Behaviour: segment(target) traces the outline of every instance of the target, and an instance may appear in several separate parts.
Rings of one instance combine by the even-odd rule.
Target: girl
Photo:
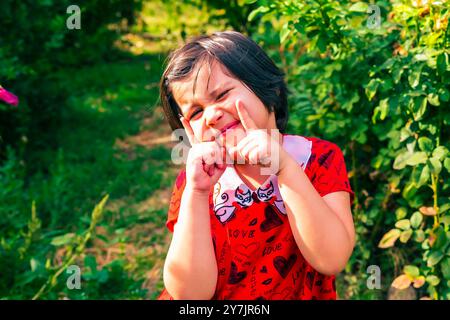
[[[336,145],[320,139],[283,134],[288,120],[287,91],[283,74],[259,46],[250,39],[237,32],[220,32],[209,36],[201,36],[189,42],[172,54],[161,80],[161,98],[165,114],[173,129],[183,128],[192,146],[187,157],[186,169],[181,171],[176,181],[169,208],[167,226],[173,235],[165,263],[163,274],[165,289],[158,299],[336,299],[335,275],[343,269],[353,250],[355,235],[350,205],[353,194],[349,184],[342,152]]]

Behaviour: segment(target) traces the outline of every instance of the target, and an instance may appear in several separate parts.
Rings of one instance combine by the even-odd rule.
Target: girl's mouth
[[[240,122],[241,121],[237,120],[235,121],[234,121],[224,126],[220,131],[220,135],[224,134],[228,130],[232,129],[237,126]]]

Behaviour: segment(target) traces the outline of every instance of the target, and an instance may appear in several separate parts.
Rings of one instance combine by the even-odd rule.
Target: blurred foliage
[[[249,16],[264,14],[260,32],[254,36],[286,70],[292,94],[290,100],[290,131],[324,138],[338,143],[345,151],[351,183],[356,195],[353,212],[358,237],[355,251],[340,281],[341,298],[384,298],[391,281],[397,289],[415,287],[419,297],[429,297],[433,299],[450,299],[450,193],[449,174],[450,170],[449,137],[450,112],[447,108],[450,100],[450,40],[449,29],[450,5],[448,1],[378,1],[374,6],[364,2],[296,0],[292,1],[258,1],[259,7]],[[371,275],[365,272],[370,265],[380,265],[384,290],[369,290],[364,279]]]
[[[15,145],[18,149],[25,139],[37,149],[48,145],[56,147],[53,135],[59,126],[63,103],[71,91],[66,91],[51,77],[52,73],[66,66],[73,66],[117,59],[124,54],[112,48],[112,44],[120,35],[121,28],[125,28],[134,21],[134,12],[141,8],[141,0],[110,0],[79,1],[81,29],[69,29],[65,22],[73,15],[72,11],[66,12],[72,2],[68,0],[43,0],[37,1],[31,0],[23,1],[3,0],[0,12],[0,62],[0,84],[7,88],[13,88],[13,92],[21,98],[19,110],[0,110],[0,160],[5,158],[5,145]]]
[[[63,299],[132,299],[153,298],[158,284],[152,282],[158,273],[149,276],[150,271],[160,269],[164,253],[161,249],[166,241],[159,230],[164,226],[165,211],[145,203],[159,189],[170,188],[173,177],[168,170],[170,166],[170,150],[160,145],[151,149],[128,142],[127,137],[136,135],[142,131],[153,131],[157,138],[163,120],[160,112],[155,110],[158,96],[157,83],[162,62],[158,56],[142,59],[111,63],[100,63],[82,68],[61,70],[52,74],[53,79],[65,90],[73,90],[77,93],[66,100],[57,132],[53,132],[57,150],[48,146],[30,150],[29,161],[23,157],[24,150],[7,147],[6,159],[0,165],[0,299]],[[69,262],[81,268],[81,290],[69,290],[65,284],[69,276],[63,267]],[[110,196],[102,215],[96,222],[94,232],[88,231],[92,222],[90,212],[106,193]],[[80,242],[88,233],[92,233],[85,245]],[[143,119],[152,119],[147,123],[142,123]]]

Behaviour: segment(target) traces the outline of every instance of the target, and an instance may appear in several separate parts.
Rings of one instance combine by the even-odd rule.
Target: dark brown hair
[[[164,112],[173,130],[183,127],[179,119],[181,111],[172,94],[171,83],[182,80],[190,76],[196,65],[200,62],[216,60],[222,64],[232,76],[241,81],[261,100],[269,112],[275,112],[276,124],[281,133],[285,130],[288,118],[287,95],[288,91],[284,79],[284,74],[258,45],[251,39],[238,32],[231,31],[213,33],[209,36],[200,36],[193,39],[171,54],[160,83],[160,96]]]

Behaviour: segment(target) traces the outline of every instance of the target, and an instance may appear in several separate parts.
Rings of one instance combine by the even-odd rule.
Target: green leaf
[[[428,166],[426,165],[424,165],[422,170],[420,174],[419,179],[416,183],[418,188],[422,186],[428,182],[430,178],[430,170]]]
[[[446,71],[449,64],[448,54],[445,52],[444,52],[437,57],[437,62],[436,62],[438,74],[443,76]]]
[[[30,261],[30,267],[32,272],[36,272],[36,271],[39,267],[41,264],[37,259],[33,258],[31,258]]]
[[[424,163],[427,161],[427,156],[425,152],[416,152],[414,153],[413,153],[411,157],[410,157],[406,160],[406,164],[410,166],[415,166],[419,164]]]
[[[439,214],[441,214],[449,210],[450,208],[450,203],[446,203],[442,205],[439,208]]]
[[[433,144],[432,140],[426,137],[421,137],[418,139],[418,143],[420,150],[427,152],[432,152],[434,147]]]
[[[431,275],[429,276],[427,276],[426,281],[432,286],[437,286],[439,284],[440,280],[437,276]]]
[[[438,158],[433,158],[435,157],[428,159],[427,164],[430,169],[431,172],[435,174],[439,174],[441,172],[442,166],[442,165]]]
[[[407,229],[409,230],[402,231],[402,232],[399,238],[400,242],[405,243],[409,242],[408,241],[411,237],[413,233],[413,230],[411,229]]]
[[[440,220],[440,223],[444,225],[446,227],[450,226],[450,217],[448,214],[447,216],[443,216]],[[450,251],[450,247],[449,245],[449,249]]]
[[[67,233],[67,234],[53,238],[51,242],[51,245],[57,246],[61,246],[69,243],[75,238],[75,234],[73,233]]]
[[[397,220],[400,220],[404,218],[405,216],[406,218],[407,213],[407,209],[403,207],[399,207],[396,211],[395,213]]]
[[[403,169],[407,165],[407,161],[412,155],[410,152],[406,151],[397,155],[394,161],[393,167],[395,170],[399,170]]]
[[[401,127],[400,134],[400,142],[406,141],[405,140],[413,135],[413,134],[408,126],[406,129],[404,126],[402,129]]]
[[[411,265],[405,265],[403,269],[404,273],[414,279],[415,278],[417,278],[420,274],[420,269],[418,267]]]
[[[386,98],[386,99],[381,100],[379,105],[380,109],[380,120],[384,120],[386,117],[389,111],[389,99]]]
[[[395,227],[402,230],[407,230],[411,227],[409,219],[404,219],[400,220],[395,223]]]
[[[443,226],[441,224],[435,231],[436,239],[433,245],[433,248],[434,250],[445,249],[445,248],[447,244],[447,235],[445,230]]]
[[[370,81],[365,88],[366,97],[367,96],[369,101],[371,101],[375,95],[379,86],[381,82],[380,79],[371,79]]]
[[[396,60],[394,58],[390,58],[388,59],[378,68],[375,70],[382,70],[389,69],[387,70],[391,69],[394,64],[395,64]]]
[[[435,158],[438,158],[441,162],[446,157],[448,153],[448,149],[446,147],[442,146],[437,146],[433,152],[432,156]]]
[[[440,100],[444,102],[448,102],[450,99],[450,92],[445,88],[441,88],[438,90],[439,98]]]
[[[378,245],[379,248],[388,248],[394,246],[396,240],[400,237],[401,231],[397,229],[392,229],[389,231],[383,236]]]
[[[427,260],[427,265],[428,267],[432,267],[439,263],[442,259],[444,256],[444,254],[443,253],[439,251],[436,251],[432,253]]]
[[[403,66],[398,65],[394,67],[392,71],[392,77],[394,81],[395,85],[396,84],[401,80],[401,77],[405,69]]]
[[[407,183],[405,187],[403,188],[402,195],[407,201],[411,201],[413,200],[415,195],[417,192],[417,187],[415,183],[413,182],[409,182],[411,183]]]
[[[415,211],[417,212],[414,212],[410,219],[411,227],[415,229],[417,229],[419,227],[423,220],[423,216],[419,211]]]
[[[247,21],[251,21],[260,13],[265,13],[271,10],[270,9],[270,8],[265,6],[261,6],[257,8],[250,13],[247,19],[249,20]]]
[[[449,280],[450,278],[450,257],[446,257],[440,264],[442,273],[445,279]]]
[[[288,37],[291,32],[291,29],[289,27],[289,23],[285,23],[281,29],[280,34],[280,43],[284,43]]]
[[[368,9],[368,4],[364,2],[358,2],[354,4],[349,8],[350,13],[351,12],[362,12],[366,13]]]
[[[408,77],[408,81],[410,85],[412,88],[416,88],[420,82],[421,72],[422,72],[423,64],[419,64],[421,65],[416,65],[411,69]]]
[[[419,243],[422,243],[424,241],[425,237],[425,233],[423,232],[424,231],[419,229],[414,231],[414,240]]]
[[[414,118],[415,121],[419,121],[425,113],[427,105],[427,97],[422,97],[424,98],[415,98],[413,102],[413,110],[412,110]]]
[[[428,93],[427,99],[430,104],[434,106],[439,106],[440,104],[439,100],[439,96],[438,95],[434,93],[430,93],[429,95]]]
[[[450,172],[450,158],[446,158],[444,161],[444,167],[448,170],[446,171]]]

